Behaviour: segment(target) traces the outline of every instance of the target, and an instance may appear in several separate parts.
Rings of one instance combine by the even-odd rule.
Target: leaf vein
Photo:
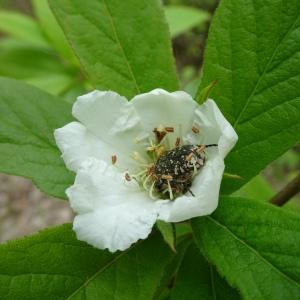
[[[136,77],[135,76],[128,59],[124,50],[120,42],[116,28],[112,15],[107,4],[106,0],[102,0],[108,15],[110,20],[114,36],[121,52],[128,69],[134,83],[136,89],[138,93],[140,93],[140,89],[137,83]]]
[[[300,16],[298,16],[289,28],[277,45],[274,50],[270,58],[266,64],[262,73],[258,79],[255,86],[254,87],[243,108],[240,112],[235,121],[233,125],[234,129],[239,123],[239,121],[244,113],[248,107],[262,79],[265,75],[278,50],[280,46],[283,42],[289,35],[293,30]]]
[[[268,265],[277,273],[282,277],[283,277],[291,283],[299,287],[300,289],[300,283],[299,283],[287,275],[279,269],[268,260],[264,257],[254,248],[239,237],[229,229],[226,225],[222,224],[211,216],[207,216],[206,218],[217,225],[230,234],[233,238],[239,242],[247,248],[260,259],[266,263]]]

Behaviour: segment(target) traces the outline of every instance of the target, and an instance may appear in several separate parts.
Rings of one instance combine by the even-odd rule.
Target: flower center
[[[137,151],[133,153],[134,160],[139,163],[140,171],[136,174],[125,173],[125,178],[127,181],[136,180],[142,188],[146,190],[152,199],[174,199],[188,192],[194,196],[191,188],[193,179],[198,173],[205,163],[206,157],[205,151],[207,147],[217,146],[217,144],[205,145],[181,145],[182,137],[177,137],[173,146],[171,144],[169,138],[169,134],[175,132],[173,127],[154,128],[153,132],[155,136],[155,141],[149,138],[145,149],[148,160],[144,160]],[[199,134],[199,130],[195,126],[191,129],[194,134]],[[113,164],[116,158],[112,157]]]

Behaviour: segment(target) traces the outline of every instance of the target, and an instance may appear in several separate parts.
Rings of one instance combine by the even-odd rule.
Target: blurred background
[[[70,102],[75,101],[76,97],[92,89],[91,85],[82,72],[76,58],[72,53],[64,36],[49,8],[46,0],[0,0],[0,75],[25,81],[50,93],[61,97]],[[29,234],[48,226],[72,221],[73,214],[66,201],[50,198],[42,194],[28,180],[14,176],[8,176],[0,173],[0,242]],[[218,4],[219,0],[164,0],[164,7],[172,38],[173,48],[182,88],[194,96],[200,79],[201,70],[205,45],[212,16]],[[300,145],[294,147],[273,163],[235,194],[264,201],[268,201],[289,182],[299,175],[300,163]],[[300,213],[300,198],[298,194],[283,207],[295,213]]]

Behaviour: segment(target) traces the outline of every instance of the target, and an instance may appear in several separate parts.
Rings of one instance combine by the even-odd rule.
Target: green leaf
[[[211,14],[200,9],[191,7],[175,5],[169,5],[165,7],[165,12],[166,16],[170,29],[170,33],[173,38],[197,26],[202,25],[209,20]]]
[[[223,193],[231,193],[257,174],[271,162],[293,146],[300,138],[300,95],[299,91],[300,75],[300,0],[222,0],[217,10],[210,29],[205,55],[205,59],[202,82],[200,88],[205,88],[213,79],[219,82],[212,92],[212,98],[216,100],[222,112],[235,128],[239,136],[239,142],[229,155],[226,161],[227,172],[241,176],[245,179],[241,181],[224,180]]]
[[[38,234],[19,241],[14,241],[0,247],[0,294],[2,300],[15,299],[29,300],[52,299],[58,300],[69,299],[101,299],[110,300],[152,299],[166,265],[172,258],[171,252],[158,233],[154,234],[149,238],[136,244],[127,251],[112,254],[106,251],[102,251],[77,240],[69,224],[46,230]]]
[[[296,215],[286,212],[279,208],[272,205],[247,199],[226,197],[221,199],[220,205],[214,214],[210,216],[194,219],[192,225],[196,242],[210,262],[216,265],[219,272],[224,275],[231,284],[239,289],[244,299],[262,300],[269,299],[275,300],[290,299],[298,299],[300,294],[300,218]]]
[[[155,88],[163,88],[170,91],[177,90],[178,86],[167,27],[160,3],[156,0],[131,0],[127,1],[119,0],[89,0],[85,1],[77,0],[49,0],[52,9],[63,29],[72,47],[79,58],[87,74],[97,89],[106,90],[110,89],[130,98],[137,94],[150,91]]]
[[[66,103],[62,100],[35,88],[15,80],[0,78],[0,171],[5,173],[28,177],[43,191],[47,194],[62,198],[66,197],[64,192],[66,188],[72,184],[74,180],[74,175],[67,170],[61,158],[61,154],[56,146],[53,135],[54,129],[61,127],[72,120],[71,111],[71,104]]]
[[[211,92],[217,83],[217,82],[218,81],[214,80],[206,87],[201,90],[199,90],[199,92],[196,96],[195,100],[199,103],[203,103],[204,102],[208,99]]]
[[[220,299],[224,300],[229,299],[227,300],[241,299],[236,290],[232,289],[224,279],[222,279],[213,266],[209,264],[201,254],[194,244],[191,244],[186,252],[176,277],[175,285],[172,291],[172,300],[180,300],[184,299],[193,300],[209,300],[207,299],[215,300]]]
[[[170,247],[172,250],[172,251],[176,252],[176,230],[171,223],[167,223],[163,221],[159,220],[156,223],[157,227],[161,233],[165,241]]]
[[[11,36],[19,39],[23,41],[37,46],[44,47],[49,47],[49,45],[43,36],[36,21],[30,17],[19,13],[10,11],[0,10],[0,31],[10,35]]]
[[[78,61],[70,47],[62,30],[58,24],[50,8],[47,0],[32,0],[32,4],[34,9],[35,14],[38,18],[38,20],[41,29],[58,52],[65,58],[75,65],[78,65]]]

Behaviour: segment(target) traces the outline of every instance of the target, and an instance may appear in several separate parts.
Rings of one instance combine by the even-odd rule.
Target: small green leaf
[[[45,230],[36,235],[0,246],[0,290],[1,300],[16,299],[32,300],[49,299],[61,300],[66,299],[83,299],[90,300],[101,299],[110,300],[143,299],[148,300],[152,298],[159,284],[165,268],[173,256],[171,252],[158,233],[154,234],[147,239],[136,244],[126,251],[112,254],[107,251],[102,251],[77,240],[69,224]]]
[[[66,197],[64,192],[66,188],[72,184],[74,180],[74,175],[67,170],[61,157],[61,153],[56,146],[53,135],[54,129],[61,127],[72,121],[71,110],[71,104],[66,103],[62,100],[33,87],[15,80],[0,78],[0,171],[5,173],[28,177],[43,191],[47,194],[62,198]]]
[[[212,92],[212,97],[216,102],[225,116],[235,128],[239,136],[239,141],[226,160],[227,172],[239,175],[246,180],[241,181],[223,180],[222,193],[230,193],[236,190],[256,175],[270,163],[290,148],[300,140],[300,95],[299,91],[300,75],[300,0],[222,0],[214,16],[210,30],[205,54],[203,76],[200,89],[205,88],[213,79],[219,82]]]
[[[220,274],[224,275],[231,284],[239,289],[244,299],[259,300],[270,299],[274,300],[291,299],[298,299],[300,294],[300,218],[296,215],[287,212],[270,204],[239,198],[223,197],[215,213],[211,216],[194,219],[192,225],[196,242],[205,255],[217,268]]]
[[[177,5],[169,5],[165,7],[165,12],[166,16],[170,29],[171,35],[173,38],[193,28],[193,27],[200,26],[204,24],[209,20],[210,16],[208,12],[201,10],[197,8]]]
[[[89,0],[85,1],[77,0],[49,0],[50,6],[63,29],[73,49],[79,58],[84,69],[96,88],[103,90],[113,90],[129,98],[137,94],[149,91],[156,88],[163,88],[170,91],[177,90],[178,85],[167,27],[160,2],[156,0],[131,0],[127,1],[119,0]]]
[[[209,85],[205,87],[201,90],[199,90],[198,94],[196,96],[196,101],[200,104],[202,104],[204,102],[208,99],[211,92],[217,83],[216,79],[215,81],[214,79]]]
[[[185,299],[192,300],[196,300],[200,299],[205,300],[218,300],[216,299],[227,300],[241,299],[237,292],[237,291],[230,287],[226,281],[220,277],[213,266],[209,264],[201,254],[194,244],[191,244],[187,250],[183,259],[176,277],[175,285],[172,291],[172,300],[180,300]]]
[[[11,36],[19,39],[25,42],[41,47],[49,47],[49,45],[43,36],[36,21],[30,17],[16,12],[0,10],[0,31],[10,35]]]
[[[170,247],[172,250],[172,251],[176,252],[176,230],[174,226],[176,226],[169,223],[167,223],[163,221],[159,220],[156,223],[157,227],[161,233],[165,241]]]
[[[34,9],[35,14],[38,18],[38,20],[41,29],[45,34],[54,47],[62,56],[73,64],[78,65],[78,61],[68,43],[64,34],[62,30],[58,24],[50,8],[47,0],[32,0],[32,4]]]

